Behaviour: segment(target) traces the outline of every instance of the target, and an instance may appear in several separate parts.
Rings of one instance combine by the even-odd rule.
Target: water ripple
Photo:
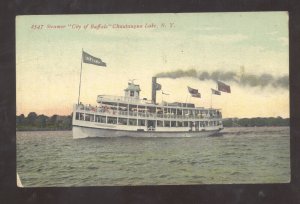
[[[290,178],[290,169],[289,128],[226,128],[220,137],[196,138],[134,138],[130,137],[124,138],[93,138],[78,140],[72,140],[72,132],[65,131],[45,132],[17,132],[17,169],[24,186],[73,186],[126,185],[202,184],[221,183],[273,183],[288,182]]]

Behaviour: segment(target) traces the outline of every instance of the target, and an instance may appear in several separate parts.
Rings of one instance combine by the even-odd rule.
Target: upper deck
[[[166,108],[161,108],[159,107],[154,109],[140,108],[138,106],[134,107],[128,105],[128,108],[121,106],[112,106],[105,104],[99,106],[95,106],[79,104],[80,105],[74,104],[74,112],[81,113],[96,115],[101,115],[117,117],[130,118],[150,119],[173,120],[197,120],[218,119],[222,119],[222,115],[220,111],[213,109],[204,109],[201,111],[194,109],[176,109]]]
[[[195,107],[195,105],[191,103],[178,103],[180,102],[169,103],[165,102],[160,104],[153,104],[151,100],[143,99],[139,99],[128,97],[119,96],[107,95],[98,95],[97,100],[98,104],[111,104],[115,106],[122,104],[126,106],[127,105],[131,105],[143,107],[152,108],[168,108],[186,110],[203,110],[220,111],[220,109],[212,108],[206,109],[203,107]]]
[[[100,103],[104,101],[115,103],[133,104],[138,105],[148,104],[152,104],[153,105],[151,100],[135,98],[131,97],[122,96],[104,95],[98,95],[97,98],[97,102]]]

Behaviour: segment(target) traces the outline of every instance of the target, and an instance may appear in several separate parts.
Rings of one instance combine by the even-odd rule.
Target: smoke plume
[[[226,82],[235,82],[244,87],[248,86],[249,87],[259,87],[263,88],[267,86],[271,86],[275,88],[279,88],[288,89],[289,87],[289,78],[287,75],[279,77],[276,77],[270,74],[264,74],[258,75],[242,73],[238,73],[230,71],[225,72],[221,71],[214,71],[210,73],[206,71],[198,71],[194,69],[187,70],[179,70],[167,72],[162,72],[155,75],[156,77],[161,78],[169,78],[173,79],[185,77],[190,77],[195,78],[201,81],[210,80],[216,81],[218,80]]]

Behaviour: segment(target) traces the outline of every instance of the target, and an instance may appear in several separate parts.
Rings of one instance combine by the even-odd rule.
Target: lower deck
[[[144,125],[126,125],[122,124],[106,123],[102,123],[94,121],[74,120],[73,118],[73,126],[87,127],[94,128],[110,129],[114,130],[135,131],[148,131],[169,132],[185,132],[198,131],[196,132],[203,131],[208,131],[223,128],[223,124],[215,125],[200,126],[200,123],[196,122],[188,122],[188,126],[157,126],[157,121],[152,120],[148,121],[147,122],[146,120]]]
[[[102,129],[123,131],[140,132],[155,132],[159,133],[170,132],[177,132],[181,133],[185,132],[189,133],[194,132],[200,132],[221,130],[223,128],[222,119],[219,117],[216,118],[212,117],[203,118],[203,117],[175,117],[164,117],[162,118],[153,116],[149,117],[146,117],[138,115],[122,115],[117,112],[116,114],[107,112],[90,111],[80,110],[74,108],[73,121],[73,126],[80,127],[84,127],[94,129]]]

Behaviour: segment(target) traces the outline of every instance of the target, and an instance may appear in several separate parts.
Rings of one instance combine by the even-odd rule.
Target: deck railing
[[[98,95],[97,100],[97,102],[101,102],[103,99],[112,101],[116,102],[120,102],[135,103],[147,104],[151,103],[151,100],[143,99],[139,99],[128,97],[119,96],[107,95]]]
[[[76,111],[79,112],[89,114],[97,114],[110,116],[117,117],[134,117],[143,118],[164,119],[213,119],[213,118],[217,119],[222,117],[221,114],[215,114],[211,115],[207,114],[200,114],[194,115],[190,114],[184,115],[177,115],[172,113],[158,114],[147,112],[127,111],[108,109],[101,107],[86,106],[80,105],[76,105]]]

